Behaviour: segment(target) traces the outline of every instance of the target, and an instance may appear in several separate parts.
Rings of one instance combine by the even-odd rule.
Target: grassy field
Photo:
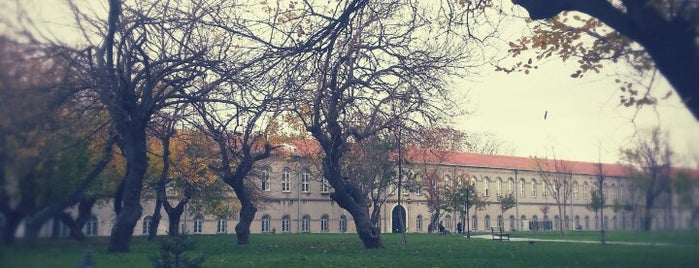
[[[667,233],[637,233],[611,232],[608,239],[612,241],[627,241],[672,243],[674,246],[634,246],[544,242],[505,242],[477,239],[468,240],[461,236],[445,236],[421,234],[407,234],[408,245],[402,245],[400,235],[383,234],[384,248],[377,250],[364,250],[355,234],[311,234],[255,235],[251,236],[251,245],[242,247],[235,246],[235,235],[190,236],[197,242],[196,252],[207,256],[205,267],[466,267],[663,267],[697,267],[699,263],[699,232]],[[62,240],[45,240],[33,248],[24,246],[2,247],[0,253],[0,267],[6,268],[17,267],[25,268],[36,267],[73,267],[80,260],[84,250],[92,250],[97,267],[151,267],[149,256],[158,250],[157,243],[150,243],[138,237],[132,242],[132,252],[128,254],[106,254],[106,238],[94,239],[85,243]],[[597,232],[572,232],[566,239],[593,240],[598,239]],[[513,237],[521,237],[550,239],[560,237],[555,233],[524,233],[515,233]]]

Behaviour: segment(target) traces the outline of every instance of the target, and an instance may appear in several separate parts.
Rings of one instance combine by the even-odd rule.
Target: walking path
[[[580,240],[571,240],[545,239],[527,238],[523,238],[511,237],[509,241],[524,241],[532,243],[537,241],[544,242],[574,243],[597,244],[601,244],[600,241]],[[644,242],[635,242],[613,241],[606,241],[606,244],[620,245],[641,246],[687,246],[685,245],[666,243]],[[484,239],[492,240],[492,235],[471,235],[471,238]]]

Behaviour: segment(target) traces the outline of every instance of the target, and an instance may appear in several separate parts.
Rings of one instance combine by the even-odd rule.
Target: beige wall
[[[317,167],[302,159],[276,157],[261,162],[252,178],[261,188],[261,170],[269,171],[269,190],[264,192],[264,203],[260,205],[255,220],[251,226],[251,233],[262,233],[262,218],[266,216],[270,218],[269,232],[282,233],[282,220],[285,216],[289,218],[289,233],[296,233],[301,230],[300,223],[305,215],[310,217],[310,233],[321,233],[321,218],[327,215],[329,233],[340,233],[339,222],[340,216],[345,216],[347,221],[347,232],[354,232],[354,223],[351,216],[330,199],[329,193],[333,191],[330,187],[327,193],[321,192],[321,177]],[[485,218],[490,217],[490,226],[496,226],[500,208],[497,202],[498,186],[502,181],[501,194],[507,194],[510,190],[509,180],[517,181],[514,191],[518,201],[517,206],[504,213],[504,226],[509,229],[511,216],[515,219],[515,230],[527,222],[520,219],[531,220],[535,217],[543,221],[544,216],[540,209],[544,204],[549,206],[548,218],[552,220],[559,215],[558,208],[550,193],[544,195],[544,186],[538,172],[531,170],[517,170],[483,167],[432,165],[427,168],[441,177],[467,174],[476,181],[476,188],[479,193],[485,193],[487,180],[489,205],[482,211],[470,211],[477,221],[472,231],[488,231]],[[589,192],[595,184],[594,176],[587,174],[574,174],[573,179],[578,188],[573,198],[573,204],[567,207],[568,215],[573,215],[569,220],[569,228],[574,228],[576,216],[583,229],[598,229],[600,224],[595,224],[595,214],[584,207],[590,200]],[[406,226],[408,232],[427,232],[430,216],[426,203],[424,194],[406,193],[401,196],[403,206],[406,211]],[[654,228],[667,228],[670,223],[679,229],[698,228],[690,225],[690,216],[689,209],[675,206],[667,216],[663,210],[656,210]],[[608,229],[639,229],[638,217],[634,218],[633,213],[605,208],[605,215],[608,219]],[[627,178],[609,177],[606,181],[608,204],[613,204],[615,199],[623,203],[632,197],[628,189],[630,184]],[[96,235],[109,236],[115,217],[110,202],[95,206],[93,212],[98,221]],[[383,232],[390,232],[392,224],[392,211],[397,205],[397,194],[391,194],[384,205],[381,215],[380,225]],[[218,218],[205,214],[201,234],[217,234]],[[180,223],[186,232],[194,233],[195,211],[187,210]],[[455,231],[458,215],[443,214],[441,218],[450,230]],[[144,207],[144,215],[150,215],[153,210],[154,201],[146,198],[142,203]],[[165,234],[167,230],[167,214],[162,211],[163,218],[158,230],[158,234]],[[226,219],[226,233],[232,234],[237,223],[236,219]],[[282,180],[285,170],[289,175],[288,191],[282,190]],[[143,235],[143,216],[134,230],[134,235]],[[308,191],[304,192],[301,176],[308,173]],[[42,231],[42,236],[49,236],[52,224],[47,224]],[[532,195],[531,181],[535,181],[535,196]],[[418,217],[422,217],[422,229],[418,228]],[[524,194],[519,190],[524,182]],[[524,226],[524,230],[528,230],[528,226]]]

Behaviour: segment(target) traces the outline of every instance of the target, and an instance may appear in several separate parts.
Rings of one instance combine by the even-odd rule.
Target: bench
[[[499,241],[508,240],[509,242],[510,238],[510,234],[504,231],[504,227],[503,226],[500,226],[496,227],[491,227],[491,231],[492,239],[495,240],[501,240]]]

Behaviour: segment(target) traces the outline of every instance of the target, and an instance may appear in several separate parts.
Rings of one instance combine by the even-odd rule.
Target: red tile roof
[[[531,171],[537,171],[537,161],[540,161],[542,168],[548,171],[555,171],[555,164],[554,160],[529,157],[525,157],[494,155],[449,151],[433,151],[418,149],[412,149],[405,153],[405,159],[417,163],[422,163],[477,167],[526,170]],[[316,140],[308,139],[294,139],[280,149],[298,156],[310,156],[323,154],[322,149]],[[597,175],[597,163],[565,160],[555,160],[562,164],[574,174],[589,175]],[[603,171],[606,176],[622,177],[627,176],[627,168],[620,164],[601,163]],[[681,170],[689,170],[699,181],[699,170],[691,169],[673,169],[674,173]],[[396,153],[393,157],[397,157]]]
[[[410,161],[422,163],[439,164],[480,167],[513,169],[537,171],[537,161],[541,161],[542,168],[548,171],[558,171],[553,168],[555,165],[554,160],[548,159],[540,159],[528,157],[504,156],[448,151],[441,151],[435,152],[424,150],[413,149],[406,153],[406,158]],[[557,160],[562,164],[573,173],[578,174],[597,175],[597,163],[563,160]],[[605,175],[610,176],[626,176],[626,169],[623,165],[617,164],[602,164],[602,168]]]

